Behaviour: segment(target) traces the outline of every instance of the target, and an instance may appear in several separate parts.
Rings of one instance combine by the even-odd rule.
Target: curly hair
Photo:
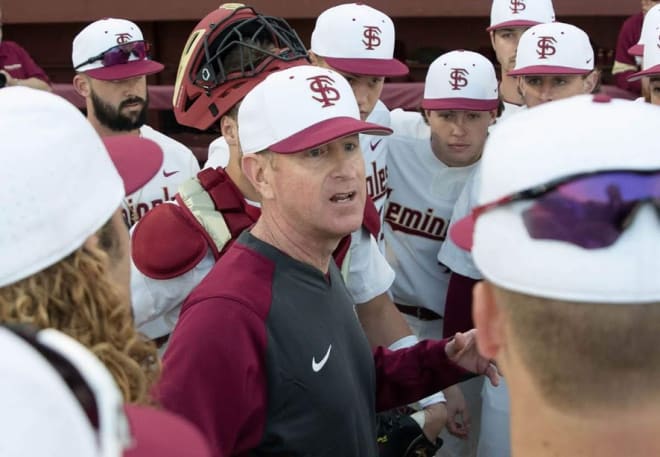
[[[36,274],[0,289],[0,323],[25,323],[41,328],[55,328],[71,336],[90,349],[107,367],[116,381],[127,403],[153,404],[149,393],[160,373],[160,364],[155,345],[139,334],[133,324],[130,305],[122,300],[119,290],[109,278],[108,269],[110,257],[104,248],[115,247],[114,227],[109,222],[97,232],[100,240],[99,247],[82,247],[57,263]]]

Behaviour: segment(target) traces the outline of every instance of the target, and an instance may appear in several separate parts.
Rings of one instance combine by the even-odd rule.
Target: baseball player
[[[362,120],[348,81],[330,69],[301,65],[270,74],[246,95],[237,112],[244,173],[259,194],[263,210],[255,225],[241,234],[185,303],[164,360],[164,374],[160,388],[162,404],[198,424],[219,455],[261,454],[376,457],[375,408],[386,408],[414,400],[463,377],[449,361],[453,350],[443,341],[416,345],[396,352],[381,348],[373,355],[353,310],[354,305],[331,255],[339,241],[362,226],[366,193],[363,164],[357,133],[387,134],[391,130]],[[484,372],[488,362],[468,354],[457,360],[462,366]],[[454,341],[459,347],[465,342],[462,334]]]
[[[643,16],[643,24],[641,27],[641,34],[637,43],[628,50],[628,54],[635,59],[636,66],[629,66],[622,70],[617,76],[617,81],[627,78],[629,85],[636,87],[641,85],[642,95],[637,101],[652,102],[653,98],[652,90],[649,86],[650,79],[638,77],[636,71],[640,65],[642,71],[651,68],[654,64],[653,50],[649,50],[652,62],[648,64],[643,61],[643,57],[646,50],[645,43],[655,43],[660,33],[660,5],[655,5],[649,9]]]
[[[451,212],[468,176],[480,157],[488,132],[497,115],[499,104],[497,78],[492,64],[480,54],[467,51],[453,51],[438,58],[431,64],[426,78],[423,103],[424,115],[430,127],[430,137],[423,139],[401,135],[397,123],[395,133],[390,139],[389,172],[390,193],[385,213],[385,239],[388,258],[397,275],[390,291],[395,303],[419,338],[442,338],[442,322],[445,304],[444,300],[449,274],[446,268],[436,262],[437,253],[445,238]],[[472,455],[476,442],[476,432],[471,434],[471,441],[456,440],[443,434],[444,445],[440,452],[444,455]],[[478,410],[479,385],[473,387],[474,392],[467,400],[472,410],[469,414],[479,417]]]
[[[504,104],[502,119],[518,110],[525,103],[518,91],[517,78],[508,74],[516,66],[516,52],[521,35],[530,27],[537,24],[555,22],[554,8],[551,0],[493,0],[490,18],[490,25],[487,30],[490,35],[491,43],[501,70],[501,80],[499,88],[500,96]]]
[[[0,322],[36,325],[40,328],[56,328],[85,344],[109,367],[127,403],[151,403],[150,389],[160,370],[155,347],[140,336],[133,326],[129,300],[129,236],[121,215],[120,204],[125,195],[134,192],[151,179],[163,163],[162,152],[153,141],[126,135],[105,138],[103,142],[78,109],[60,97],[44,91],[19,87],[0,89],[0,143],[4,152],[0,157],[0,202],[4,220],[0,230]]]
[[[81,343],[53,328],[38,330],[28,326],[0,325],[0,405],[0,426],[3,430],[1,456],[35,456],[42,455],[76,457],[179,457],[183,455],[193,457],[211,457],[210,448],[201,434],[191,423],[170,413],[150,407],[125,403],[108,369]]]
[[[153,179],[138,192],[126,197],[123,206],[124,219],[130,227],[154,207],[173,198],[179,185],[199,172],[199,164],[189,148],[146,125],[148,100],[146,76],[163,70],[163,65],[149,59],[149,47],[139,27],[132,22],[123,19],[105,18],[88,25],[74,38],[72,52],[73,66],[76,72],[73,82],[75,90],[85,98],[88,119],[101,136],[109,136],[124,133],[138,135],[156,142],[164,152],[163,167]]]
[[[657,4],[658,0],[641,0],[641,11],[625,20],[619,32],[616,45],[615,60],[611,72],[614,77],[615,84],[621,88],[639,94],[641,93],[642,88],[639,82],[630,80],[629,76],[638,71],[640,66],[640,59],[642,55],[645,30],[650,31],[653,27],[643,25],[649,19],[657,14],[657,8],[655,13],[648,14]],[[657,22],[657,19],[651,19],[651,22]]]
[[[643,60],[641,72],[633,73],[628,79],[632,81],[638,81],[647,78],[649,91],[649,103],[656,105],[660,105],[660,33],[656,33],[650,37],[648,42],[643,46]],[[660,23],[659,26],[656,31],[660,30]],[[660,5],[657,6],[660,10]]]
[[[597,84],[598,75],[594,68],[594,56],[587,34],[571,25],[556,22],[533,26],[522,34],[518,48],[515,68],[509,73],[519,78],[520,91],[529,109],[550,101],[591,92]],[[446,315],[445,330],[449,333],[474,327],[471,317],[473,285],[483,277],[468,253],[461,249],[449,238],[443,245],[438,255],[438,260],[452,271],[449,283],[447,298],[448,307]],[[504,380],[497,388],[484,386],[481,416],[481,434],[477,454],[484,457],[510,456],[508,393]],[[457,221],[468,215],[477,204],[478,183],[480,171],[479,165],[468,179],[452,213],[451,220]],[[509,121],[499,121],[494,131]]]
[[[521,113],[495,129],[486,146],[482,163],[478,207],[464,223],[459,222],[451,233],[460,246],[471,247],[475,262],[486,279],[475,288],[474,313],[480,351],[486,357],[494,357],[505,374],[511,395],[511,455],[541,457],[563,455],[608,456],[647,456],[660,454],[657,377],[660,373],[660,360],[655,350],[660,303],[658,275],[660,264],[658,205],[660,198],[660,158],[652,132],[660,122],[660,113],[655,107],[600,95],[569,98]],[[548,131],[548,119],[552,124],[552,135]]]
[[[599,83],[599,72],[595,69],[594,54],[588,35],[579,28],[569,24],[555,22],[534,26],[526,31],[521,38],[516,56],[516,66],[508,75],[518,77],[519,91],[526,106],[531,108],[547,102],[569,97],[577,94],[592,93]]]

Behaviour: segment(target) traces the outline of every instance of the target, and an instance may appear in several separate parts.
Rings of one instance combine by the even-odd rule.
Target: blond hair
[[[496,302],[502,306],[511,328],[512,342],[542,395],[553,406],[566,411],[578,412],[606,408],[633,408],[641,402],[660,398],[660,352],[655,349],[658,339],[658,323],[660,319],[660,303],[630,304],[581,303],[536,297],[494,287]]]
[[[56,328],[74,338],[89,348],[107,367],[115,379],[126,402],[147,404],[152,403],[149,392],[161,371],[155,345],[137,333],[134,326],[129,303],[122,302],[118,289],[109,279],[108,270],[109,254],[100,247],[91,248],[81,247],[64,259],[40,272],[8,286],[0,288],[0,323],[25,323],[41,328]],[[100,239],[106,241],[112,238],[113,227],[108,223],[99,232]]]

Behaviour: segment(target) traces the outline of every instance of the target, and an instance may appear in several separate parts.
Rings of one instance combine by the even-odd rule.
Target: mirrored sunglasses
[[[139,60],[143,60],[148,58],[150,47],[149,43],[145,41],[137,41],[123,44],[111,48],[95,56],[88,59],[74,68],[76,70],[84,66],[101,60],[104,67],[128,63],[131,56],[135,56]]]
[[[529,235],[535,239],[553,240],[567,242],[588,249],[604,248],[614,244],[626,228],[631,224],[637,210],[643,203],[652,203],[660,218],[660,170],[640,171],[603,171],[573,175],[559,179],[512,194],[496,201],[474,208],[472,214],[475,221],[479,216],[492,209],[518,201],[533,200],[532,204],[522,211],[523,222]]]

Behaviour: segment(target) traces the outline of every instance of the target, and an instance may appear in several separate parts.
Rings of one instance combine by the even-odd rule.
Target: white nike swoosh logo
[[[315,359],[315,357],[313,357],[312,362],[312,368],[314,372],[319,372],[324,366],[328,360],[332,347],[330,344],[325,355],[321,360],[321,361],[317,363]]]

